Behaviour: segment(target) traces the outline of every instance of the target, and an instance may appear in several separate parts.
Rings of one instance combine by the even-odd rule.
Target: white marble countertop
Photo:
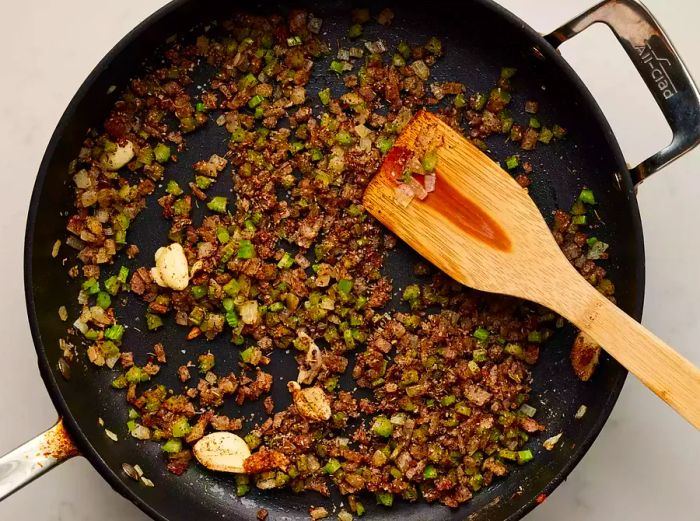
[[[35,174],[54,126],[74,92],[99,59],[133,26],[166,0],[131,0],[104,3],[93,0],[65,0],[58,2],[12,2],[0,1],[0,17],[4,22],[0,37],[0,115],[0,177],[7,199],[0,207],[0,285],[3,289],[0,301],[0,336],[1,340],[0,392],[0,453],[6,452],[51,425],[56,415],[39,375],[25,312],[22,265],[25,220]],[[699,520],[698,469],[700,465],[700,436],[633,378],[629,378],[614,413],[594,446],[566,481],[546,502],[527,517],[528,521]],[[700,247],[698,204],[700,197],[700,148],[663,171],[640,187],[639,198],[646,239],[647,259],[647,282],[644,324],[700,365],[700,271],[697,266]],[[596,27],[565,46],[564,52],[598,98],[615,129],[629,163],[634,164],[668,143],[671,131],[659,131],[664,122],[632,68],[609,33]],[[135,507],[114,493],[83,458],[63,465],[0,504],[0,519],[11,521],[68,521],[146,519]],[[659,17],[691,70],[700,78],[699,32],[700,3],[690,0],[646,0],[647,5]],[[543,33],[593,4],[594,0],[499,0]]]

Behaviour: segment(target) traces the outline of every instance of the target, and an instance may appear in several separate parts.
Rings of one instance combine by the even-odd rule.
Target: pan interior
[[[57,307],[67,305],[71,317],[77,316],[77,283],[67,282],[61,254],[56,260],[49,255],[55,240],[65,238],[65,218],[73,196],[67,173],[69,162],[76,156],[87,128],[100,126],[119,91],[172,33],[189,39],[206,25],[231,13],[217,3],[180,2],[170,6],[127,38],[88,79],[66,112],[50,144],[37,181],[27,231],[27,295],[32,326],[43,372],[60,412],[67,416],[69,428],[84,452],[115,487],[155,517],[166,519],[254,519],[258,508],[268,508],[271,519],[308,519],[308,505],[333,505],[319,495],[254,491],[243,499],[235,497],[232,477],[210,473],[195,465],[180,479],[165,470],[158,444],[137,441],[126,436],[126,403],[122,394],[111,390],[112,373],[89,368],[83,355],[72,367],[72,380],[64,381],[56,369],[59,339],[65,336],[66,324],[58,320]],[[610,244],[614,261],[606,265],[615,284],[620,307],[638,316],[643,292],[643,256],[636,204],[618,149],[593,103],[575,78],[550,51],[532,52],[537,37],[489,4],[475,1],[422,4],[407,2],[391,6],[397,15],[390,31],[375,24],[365,30],[368,40],[383,38],[391,49],[402,39],[419,45],[432,36],[440,37],[446,52],[432,73],[437,80],[464,82],[472,92],[490,90],[502,66],[518,67],[513,107],[522,107],[527,98],[540,101],[542,120],[560,123],[570,131],[568,140],[529,153],[534,169],[531,195],[549,221],[554,208],[569,208],[584,184],[593,189],[599,201],[598,211],[604,224],[594,233]],[[546,433],[530,441],[536,462],[514,469],[506,480],[498,480],[457,511],[438,506],[397,502],[391,510],[375,506],[371,497],[362,501],[368,506],[367,519],[504,519],[523,515],[541,492],[550,492],[587,449],[610,412],[626,374],[619,365],[605,356],[591,383],[579,383],[570,368],[568,355],[574,332],[566,327],[548,342],[534,371],[533,404],[538,410],[538,419],[547,425]],[[172,327],[158,333],[144,333],[144,338],[128,340],[124,349],[138,351],[138,342],[149,347],[159,340],[168,347],[169,361],[158,381],[176,388],[175,368],[209,349],[217,351],[217,364],[235,368],[237,354],[225,340],[185,342],[183,330]],[[223,129],[211,123],[187,138],[187,151],[168,170],[168,176],[180,181],[191,178],[191,166],[195,161],[225,151],[228,137]],[[160,239],[167,236],[168,225],[154,200],[164,192],[161,186],[129,231],[142,252],[130,268],[149,264]],[[324,19],[323,32],[327,42],[346,42],[351,2],[335,1],[312,6],[310,10]],[[278,406],[289,402],[288,394],[277,378],[294,379],[297,370],[290,357],[281,352],[273,354],[273,397]],[[386,268],[397,289],[409,282],[416,255],[402,243]],[[151,489],[130,480],[120,471],[122,462],[138,463],[157,486]],[[126,324],[135,324],[144,315],[145,305],[130,297],[127,305],[118,311]],[[497,135],[488,141],[493,158],[502,159],[517,149]],[[541,441],[562,431],[564,437],[555,451],[543,451]],[[323,65],[317,65],[311,92],[327,86]],[[109,440],[97,422],[98,416],[121,438],[117,444]],[[290,7],[271,4],[250,9],[283,13]],[[572,419],[581,404],[589,409],[581,420]],[[255,405],[246,410],[247,414],[260,410]],[[117,94],[106,93],[115,84]]]

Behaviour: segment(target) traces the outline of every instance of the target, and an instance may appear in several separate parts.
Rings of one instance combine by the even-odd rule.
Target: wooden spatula
[[[405,128],[365,193],[363,203],[368,211],[425,258],[458,282],[479,290],[515,296],[541,304],[563,316],[587,334],[695,427],[700,429],[700,370],[604,297],[579,274],[561,252],[540,212],[525,190],[487,156],[437,117],[427,112],[420,112]],[[405,207],[396,200],[397,171],[424,137],[439,138],[436,188],[425,200],[415,199]]]

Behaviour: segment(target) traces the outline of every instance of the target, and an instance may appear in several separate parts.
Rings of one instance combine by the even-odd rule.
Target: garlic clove
[[[193,447],[193,453],[196,458],[202,465],[211,470],[223,472],[236,473],[244,473],[244,462],[251,454],[249,447],[241,437],[229,432],[215,432],[202,437]]]
[[[104,154],[101,158],[102,167],[110,171],[116,171],[120,169],[130,162],[135,157],[135,150],[133,145],[129,140],[123,145],[117,145],[115,150]]]
[[[326,421],[330,419],[331,415],[331,407],[329,398],[323,390],[317,386],[310,387],[302,389],[300,385],[296,382],[289,382],[288,387],[293,399],[294,404],[300,415],[315,421]]]
[[[167,286],[160,276],[160,272],[156,267],[152,267],[150,271],[151,278],[152,278],[154,282],[161,287],[167,287]]]
[[[155,255],[155,262],[156,266],[151,274],[155,282],[162,287],[167,287],[179,291],[186,289],[189,283],[189,268],[184,250],[181,245],[176,242],[166,247],[162,247],[158,249]],[[153,275],[156,270],[157,274]]]

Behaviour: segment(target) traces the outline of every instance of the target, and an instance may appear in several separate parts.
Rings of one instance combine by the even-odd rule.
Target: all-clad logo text
[[[656,84],[657,88],[661,92],[665,99],[670,99],[678,92],[670,77],[669,72],[672,66],[671,61],[666,58],[658,56],[648,43],[645,45],[636,47],[637,50],[643,63],[649,66],[651,72],[651,76]]]

